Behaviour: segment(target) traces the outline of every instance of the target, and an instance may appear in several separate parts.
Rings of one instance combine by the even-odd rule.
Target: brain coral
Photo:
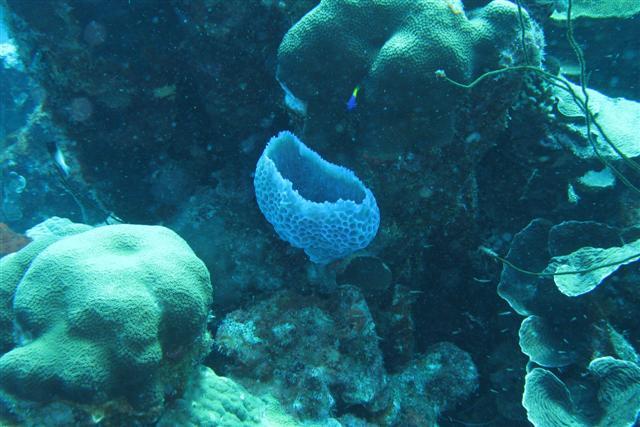
[[[157,427],[199,427],[203,426],[218,427],[232,427],[275,426],[284,427],[301,425],[297,421],[288,415],[274,399],[267,399],[254,396],[241,386],[228,378],[218,376],[210,368],[201,366],[194,372],[189,380],[184,396],[172,404],[158,422]]]
[[[356,85],[361,85],[364,108],[377,125],[378,133],[387,126],[397,130],[397,122],[409,113],[414,113],[413,124],[419,116],[424,122],[419,132],[434,139],[451,133],[451,114],[462,98],[457,91],[445,82],[437,79],[435,72],[443,68],[452,79],[467,81],[486,70],[527,62],[522,51],[520,27],[516,4],[506,0],[494,0],[484,7],[466,13],[460,0],[371,0],[367,1],[323,0],[287,32],[278,50],[278,78],[289,94],[306,103],[310,117],[323,115],[327,109],[342,108]],[[525,36],[529,64],[540,64],[542,42],[541,34],[524,11]]]
[[[18,280],[13,297],[13,306],[17,346],[0,357],[0,382],[3,391],[18,399],[45,403],[57,400],[94,404],[120,399],[137,409],[161,406],[164,392],[176,387],[189,374],[191,363],[204,356],[208,350],[207,317],[212,298],[212,288],[208,272],[203,264],[180,237],[165,227],[120,224],[101,227],[59,239],[21,262],[20,252],[2,264],[6,271],[20,270],[20,274],[10,275]]]
[[[313,262],[325,264],[348,255],[367,246],[376,234],[380,219],[379,210],[372,192],[348,169],[328,162],[301,142],[296,136],[289,132],[282,132],[270,140],[258,162],[255,173],[254,184],[258,205],[268,221],[272,224],[280,237],[298,248],[303,248]]]
[[[48,246],[63,237],[90,230],[90,226],[82,224],[76,224],[66,219],[53,217],[29,230],[28,235],[34,241],[18,252],[12,253],[0,259],[0,355],[12,349],[16,345],[13,330],[15,315],[13,309],[13,297],[17,286],[26,270],[35,257]]]

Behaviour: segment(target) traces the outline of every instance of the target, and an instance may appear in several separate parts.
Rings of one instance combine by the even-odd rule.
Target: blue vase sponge
[[[291,132],[283,131],[269,141],[257,164],[254,180],[255,192],[258,204],[265,217],[273,226],[279,236],[295,247],[302,248],[313,263],[326,264],[344,257],[367,246],[375,236],[379,226],[380,214],[374,195],[351,170],[324,160],[319,154],[309,148]]]

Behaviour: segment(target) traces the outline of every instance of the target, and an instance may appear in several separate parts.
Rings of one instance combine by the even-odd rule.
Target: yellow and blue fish
[[[347,110],[351,111],[357,107],[357,98],[360,87],[358,84],[354,89],[351,96],[348,100],[346,104]]]

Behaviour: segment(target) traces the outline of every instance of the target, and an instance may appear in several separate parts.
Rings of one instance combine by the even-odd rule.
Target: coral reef
[[[588,367],[589,381],[583,381],[579,384],[571,383],[571,389],[551,372],[537,367],[527,374],[523,403],[528,412],[530,421],[537,427],[549,427],[561,425],[590,426],[636,426],[640,405],[640,367],[636,364],[607,357],[593,359]]]
[[[92,227],[81,224],[76,224],[62,218],[54,217],[28,231],[28,237],[34,240],[21,250],[12,254],[0,258],[0,269],[3,279],[0,283],[0,351],[3,355],[17,345],[14,329],[16,319],[13,307],[13,300],[17,286],[25,272],[36,257],[51,244],[64,237],[87,231]]]
[[[530,275],[505,264],[497,291],[519,314],[527,316],[521,323],[519,337],[520,350],[528,356],[533,365],[549,368],[564,368],[567,372],[560,376],[572,384],[581,378],[574,370],[577,366],[603,378],[599,398],[603,414],[601,421],[574,421],[586,425],[607,425],[615,415],[633,419],[640,408],[640,396],[637,391],[629,391],[628,407],[623,414],[613,415],[619,410],[608,407],[613,404],[606,395],[624,392],[611,390],[612,387],[626,387],[617,376],[626,370],[632,377],[637,376],[639,357],[631,343],[639,339],[628,316],[621,313],[635,312],[633,299],[623,300],[619,295],[630,292],[635,285],[633,269],[616,262],[615,268],[592,270],[581,264],[571,266],[570,262],[585,251],[605,251],[609,249],[595,249],[621,246],[626,239],[633,239],[637,231],[623,230],[593,222],[568,221],[555,225],[537,218],[513,238],[507,261],[529,271],[546,271],[546,275]],[[541,368],[532,368],[526,378],[524,402],[530,421],[539,426],[556,425],[562,419],[584,416],[567,409],[569,415],[558,414],[558,410],[546,405],[544,395],[556,396],[558,409],[571,400],[568,389],[552,372]],[[569,270],[586,271],[580,275],[556,276],[551,274]],[[608,260],[596,259],[586,266],[606,265]],[[621,419],[610,425],[627,425]],[[616,250],[617,262],[623,254]],[[613,305],[617,305],[617,311],[607,310]],[[608,276],[617,270],[614,279]],[[628,262],[638,262],[637,256]],[[602,365],[609,366],[613,367],[598,369]],[[594,388],[585,384],[584,389]]]
[[[15,346],[0,357],[0,375],[4,402],[21,419],[40,406],[62,401],[91,406],[90,414],[102,407],[112,417],[121,416],[123,411],[133,418],[136,412],[145,420],[153,420],[162,409],[165,394],[181,387],[190,371],[210,350],[206,323],[212,296],[212,288],[207,270],[182,239],[166,228],[154,226],[126,225],[105,226],[77,232],[83,226],[71,224],[63,231],[65,237],[53,234],[38,237],[22,251],[2,258],[2,271],[7,275],[3,297],[9,297],[14,320],[13,333],[16,338]]]
[[[3,114],[0,129],[0,141],[5,141],[13,132],[18,132],[27,119],[29,115],[40,102],[44,94],[30,78],[25,71],[14,44],[9,36],[4,22],[0,22],[0,104]]]
[[[392,376],[389,381],[393,400],[392,409],[383,418],[385,425],[432,425],[436,423],[438,418],[441,413],[453,408],[457,403],[475,391],[478,386],[478,375],[476,367],[468,354],[451,343],[443,342],[429,347],[424,355],[420,355],[401,372]]]
[[[25,67],[47,91],[47,110],[56,122],[66,129],[69,139],[79,142],[76,149],[85,177],[100,193],[111,210],[132,221],[153,221],[176,212],[176,206],[161,198],[164,206],[158,206],[151,189],[162,176],[153,174],[167,163],[179,162],[195,185],[211,184],[211,169],[219,170],[242,158],[239,143],[255,134],[266,141],[285,117],[278,103],[279,88],[273,77],[273,53],[287,27],[311,6],[311,1],[282,2],[283,8],[256,1],[233,4],[218,0],[206,0],[186,4],[179,0],[172,0],[158,4],[125,2],[106,6],[104,1],[74,2],[55,0],[35,9],[21,0],[8,0],[6,16]],[[243,124],[259,124],[250,130]]]
[[[585,144],[587,137],[587,130],[584,121],[583,114],[576,105],[570,93],[554,88],[554,96],[558,99],[557,108],[558,112],[569,132],[569,135],[578,133],[581,138],[574,138],[573,144],[566,144],[576,157],[597,160],[599,155],[609,160],[617,160],[620,152],[629,158],[640,158],[640,138],[634,130],[632,124],[640,121],[640,103],[622,98],[610,98],[592,89],[587,89],[590,102],[589,106],[593,114],[597,115],[599,124],[607,131],[606,135],[607,141],[601,131],[598,132],[597,146],[593,147]],[[569,85],[577,93],[581,92],[578,85]],[[580,94],[579,98],[584,99],[584,95]]]
[[[97,200],[95,194],[90,194],[81,175],[72,149],[73,143],[53,124],[49,115],[43,107],[46,92],[29,75],[17,54],[14,40],[2,37],[4,22],[0,26],[0,108],[2,112],[0,127],[0,145],[3,149],[0,153],[0,220],[13,229],[21,232],[53,215],[61,215],[85,222],[96,222],[104,219],[104,212],[96,211]],[[47,149],[48,144],[59,146],[66,160],[72,167],[69,176],[63,177],[57,174],[52,156]]]
[[[337,404],[376,406],[386,382],[381,351],[378,347],[374,324],[365,301],[357,289],[345,286],[334,300],[324,303],[319,299],[306,300],[291,292],[280,292],[248,309],[235,311],[227,315],[216,333],[215,342],[221,352],[232,358],[233,362],[228,365],[229,373],[249,378],[259,378],[262,382],[269,380],[275,382],[281,398],[298,414],[306,418],[322,418],[332,414]]]
[[[287,28],[314,5],[310,0],[269,2],[251,1],[234,4],[219,0],[205,0],[187,4],[172,0],[161,5],[117,3],[106,7],[104,2],[74,2],[59,0],[45,4],[38,13],[21,1],[7,1],[6,19],[28,75],[34,77],[47,96],[34,125],[24,128],[26,136],[1,154],[2,185],[11,181],[4,177],[13,172],[27,180],[23,192],[10,197],[7,205],[22,215],[20,220],[9,221],[0,214],[0,219],[19,233],[48,217],[58,215],[89,224],[102,223],[111,212],[126,222],[163,223],[183,235],[216,277],[221,299],[215,299],[216,308],[227,311],[254,289],[276,289],[286,281],[297,282],[303,277],[303,268],[281,267],[296,254],[280,242],[255,208],[251,177],[263,143],[278,130],[287,127],[287,118],[279,97],[280,90],[274,78],[276,48]],[[62,183],[45,148],[50,140],[58,142],[71,168],[71,176]],[[158,66],[168,60],[170,67]],[[147,51],[149,42],[156,47]]]
[[[51,120],[40,104],[29,116],[28,121],[17,131],[7,137],[8,147],[0,152],[0,219],[14,229],[21,232],[52,216],[64,216],[80,222],[93,224],[105,221],[112,214],[104,206],[93,188],[87,184],[80,172],[80,168],[74,153],[74,142],[67,139]],[[70,167],[68,176],[64,176],[58,169],[52,155],[47,149],[50,144],[56,146]]]
[[[0,260],[0,425],[96,425],[268,425],[299,424],[354,427],[440,425],[632,425],[637,403],[639,275],[636,253],[639,223],[637,135],[640,14],[623,3],[572,0],[575,22],[566,22],[567,1],[533,0],[286,0],[46,1],[37,8],[22,0],[0,0],[11,36],[0,23],[0,106],[8,123],[0,123],[0,222],[34,241]],[[370,187],[381,216],[376,238],[356,248],[333,245],[309,257],[279,237],[261,214],[252,183],[263,145],[281,129],[290,129],[329,163],[358,172],[357,198]],[[28,229],[53,214],[95,226],[118,222],[162,224],[181,236],[186,262],[165,247],[178,239],[172,234],[145,251],[117,249],[81,237],[134,226],[92,227],[59,220]],[[320,182],[306,169],[285,190],[307,198],[295,183]],[[216,279],[214,301],[202,280],[206,274],[198,256]],[[68,239],[79,244],[74,258],[58,252]],[[207,355],[208,333],[216,334],[216,350]],[[580,79],[587,82],[589,121]],[[592,270],[595,262],[616,264]],[[211,303],[217,316],[206,316]]]
[[[597,3],[591,2],[584,0],[575,0],[573,3],[573,15],[575,18],[590,19],[625,18],[631,17],[640,13],[640,5],[632,0],[623,0],[611,3],[607,2]],[[559,21],[566,22],[566,16],[567,6],[566,2],[555,2],[554,9],[551,19]]]
[[[338,413],[338,408],[360,407],[366,412],[358,416],[375,424],[388,425],[430,425],[435,423],[441,412],[453,407],[477,388],[477,370],[469,355],[450,343],[441,343],[428,348],[425,354],[416,356],[404,369],[393,375],[388,375],[384,367],[375,324],[366,302],[358,289],[350,285],[342,285],[339,291],[328,300],[315,297],[305,297],[289,292],[280,292],[245,309],[229,313],[223,320],[216,334],[215,341],[217,348],[230,360],[225,365],[229,375],[255,390],[267,390],[276,394],[283,404],[304,420],[320,420],[333,417]]]
[[[493,205],[484,206],[482,196],[494,194],[493,182],[482,186],[478,177],[487,169],[494,173],[503,167],[489,151],[502,139],[509,122],[509,108],[517,98],[524,81],[522,74],[512,73],[482,83],[470,91],[462,90],[437,77],[436,71],[442,70],[462,81],[469,81],[488,70],[527,63],[540,64],[544,42],[540,29],[527,15],[523,15],[525,54],[516,4],[506,1],[491,2],[484,7],[464,9],[460,2],[430,1],[405,1],[353,3],[342,1],[323,1],[288,31],[278,51],[278,79],[288,95],[306,103],[306,114],[293,113],[296,134],[310,146],[335,154],[329,159],[357,171],[359,175],[375,192],[382,216],[379,234],[368,250],[383,259],[396,274],[399,282],[408,285],[433,281],[428,265],[433,263],[445,268],[453,260],[467,257],[467,250],[478,243],[480,220]],[[354,87],[358,87],[356,108],[348,109],[345,105]],[[445,252],[450,255],[442,260],[439,255]]]
[[[166,225],[188,241],[196,254],[205,262],[212,276],[216,278],[216,297],[214,302],[215,312],[222,313],[233,310],[244,299],[256,292],[272,292],[285,286],[286,283],[297,283],[304,274],[303,263],[287,263],[293,259],[304,260],[304,253],[295,251],[286,243],[274,236],[273,229],[266,224],[258,209],[247,209],[246,207],[254,204],[252,187],[229,189],[221,184],[214,188],[201,188],[181,206],[181,212],[168,220]],[[220,180],[227,182],[225,175]],[[247,226],[247,221],[255,227]]]
[[[345,114],[344,103],[355,86],[362,89],[362,125],[357,138],[394,152],[413,144],[439,145],[453,140],[457,111],[469,102],[459,91],[437,77],[436,71],[445,69],[448,74],[459,80],[470,80],[485,70],[525,63],[539,64],[541,57],[541,33],[525,15],[529,52],[522,52],[517,11],[513,3],[501,0],[494,1],[482,8],[466,13],[461,1],[441,1],[433,0],[354,3],[337,0],[327,0],[322,2],[287,32],[278,50],[278,79],[287,92],[307,105],[307,127],[314,129],[301,136],[315,145],[331,139],[322,134],[320,139],[313,131],[329,130],[338,117]],[[485,86],[485,96],[492,96],[491,89]],[[501,103],[496,96],[494,109],[499,109]],[[517,85],[510,88],[515,95]]]
[[[175,426],[192,427],[209,426],[213,427],[268,426],[295,426],[300,424],[284,412],[275,401],[270,401],[258,398],[252,395],[240,385],[227,378],[217,376],[209,367],[199,367],[189,379],[184,395],[169,407],[157,424],[158,427],[171,427]]]

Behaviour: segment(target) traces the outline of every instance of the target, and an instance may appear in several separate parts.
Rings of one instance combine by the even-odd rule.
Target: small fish
[[[351,96],[347,102],[346,105],[348,111],[351,111],[357,107],[357,96],[360,89],[361,88],[358,84],[354,89]]]
[[[52,156],[57,167],[63,175],[66,178],[70,176],[70,168],[67,163],[62,152],[59,147],[55,141],[49,141],[47,144],[47,148],[49,152]]]

